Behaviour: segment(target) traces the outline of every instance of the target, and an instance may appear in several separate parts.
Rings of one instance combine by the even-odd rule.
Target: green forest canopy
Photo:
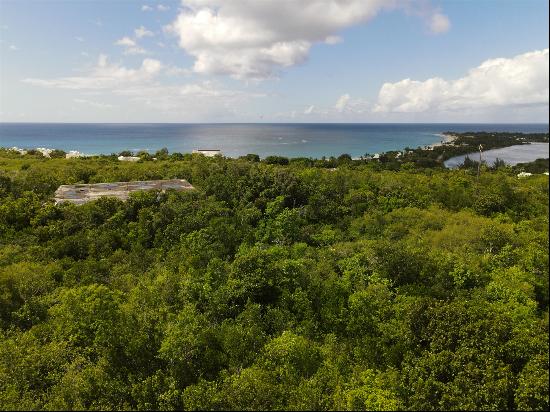
[[[20,156],[3,150],[0,155],[0,409],[240,409],[467,410],[548,409],[548,176],[538,175],[519,180],[511,169],[484,170],[479,179],[469,170],[426,169],[412,163],[398,171],[386,170],[378,163],[364,164],[342,159],[335,169],[314,168],[303,162],[261,162],[255,157],[232,159],[185,155],[129,164],[111,157],[80,159],[47,159],[34,155]],[[186,179],[198,189],[190,192],[138,192],[126,202],[107,197],[81,206],[52,204],[52,194],[60,184],[86,183],[173,178]]]

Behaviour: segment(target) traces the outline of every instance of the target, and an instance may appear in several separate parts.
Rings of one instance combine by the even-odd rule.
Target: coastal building
[[[62,185],[56,190],[54,199],[56,204],[67,202],[79,205],[95,200],[101,197],[115,197],[121,200],[127,200],[131,192],[151,190],[158,190],[163,192],[170,189],[180,191],[193,190],[194,188],[188,181],[181,179],[172,179],[170,180],[160,180],[142,181],[120,182],[106,183],[86,184]]]
[[[36,150],[41,153],[44,157],[49,158],[51,153],[52,151],[53,153],[53,149],[45,148],[39,147],[41,148],[37,148]]]
[[[522,172],[518,174],[517,173],[517,177],[521,178],[528,177],[532,176],[532,173],[526,172]]]
[[[125,161],[136,162],[140,160],[140,157],[134,156],[118,156],[118,160],[121,161]]]
[[[14,146],[15,147],[10,148],[9,150],[16,152],[17,152],[22,155],[23,155],[27,154],[27,150],[22,149]]]
[[[76,151],[70,151],[64,156],[67,158],[77,158],[82,157],[82,154],[80,152]]]
[[[213,157],[217,155],[222,155],[222,154],[221,150],[217,149],[195,149],[191,152],[194,153],[199,153],[204,155],[205,156],[209,157]]]

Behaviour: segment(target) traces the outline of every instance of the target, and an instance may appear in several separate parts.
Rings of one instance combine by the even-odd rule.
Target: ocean
[[[394,150],[420,147],[442,141],[439,134],[446,131],[459,132],[477,131],[512,132],[549,132],[548,124],[404,124],[263,124],[117,124],[35,123],[0,123],[0,147],[36,148],[40,147],[60,149],[67,151],[74,150],[88,155],[118,153],[124,150],[136,151],[145,150],[152,153],[165,146],[170,152],[188,153],[195,149],[220,149],[225,156],[233,157],[253,153],[261,156],[278,155],[289,157],[310,157],[317,158],[335,156],[346,153],[354,157]]]

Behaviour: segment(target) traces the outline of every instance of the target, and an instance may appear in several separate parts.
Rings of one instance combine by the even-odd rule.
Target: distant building
[[[82,154],[80,152],[76,151],[70,151],[64,156],[67,158],[77,158],[82,157]]]
[[[9,150],[17,152],[22,155],[23,155],[27,154],[27,150],[22,149],[14,146],[15,147],[10,148]]]
[[[121,200],[127,200],[131,192],[151,190],[157,190],[164,191],[170,189],[179,191],[191,190],[195,188],[188,182],[182,179],[174,179],[170,180],[160,180],[142,181],[120,182],[106,183],[86,184],[62,185],[56,190],[54,199],[56,204],[67,202],[73,203],[78,205],[83,204],[101,197],[115,197]]]
[[[37,148],[36,150],[41,153],[44,157],[49,158],[51,153],[53,150],[54,149],[44,148]]]
[[[526,172],[522,172],[518,174],[517,175],[518,178],[522,178],[532,176],[532,173]]]
[[[205,156],[209,157],[213,157],[217,155],[222,155],[222,154],[221,150],[217,149],[195,149],[191,152],[194,153],[199,153],[204,155]]]
[[[136,162],[140,160],[140,157],[134,156],[118,156],[118,160],[121,161],[123,161]]]

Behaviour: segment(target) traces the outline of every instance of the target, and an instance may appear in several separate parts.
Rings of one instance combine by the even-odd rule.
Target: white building
[[[82,156],[82,154],[80,152],[76,151],[70,151],[64,156],[67,158],[78,158]]]
[[[49,158],[50,157],[50,153],[54,150],[53,149],[45,148],[37,148],[36,150],[42,154],[45,157]]]
[[[526,172],[522,172],[518,174],[517,177],[520,178],[532,176],[532,173]]]
[[[121,161],[123,161],[136,162],[140,160],[140,157],[134,156],[118,156],[118,160]]]
[[[9,150],[17,152],[22,155],[23,155],[27,154],[27,150],[22,149],[14,146],[15,147],[10,148]]]

